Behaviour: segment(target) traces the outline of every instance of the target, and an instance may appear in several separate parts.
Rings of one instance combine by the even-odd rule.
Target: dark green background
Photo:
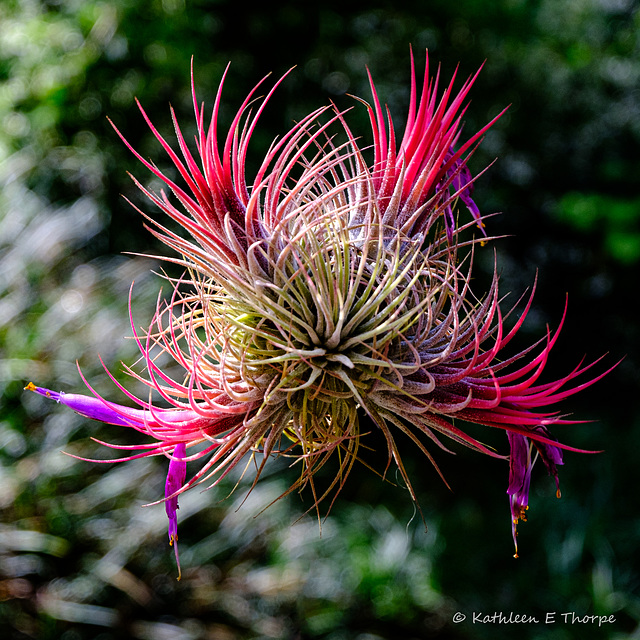
[[[58,2],[3,0],[0,4],[0,628],[4,637],[66,640],[131,638],[315,638],[368,640],[406,638],[629,638],[640,633],[638,477],[637,452],[640,448],[637,297],[640,254],[640,18],[637,1],[620,0],[325,2],[263,2],[256,7],[233,1],[139,0]],[[180,536],[184,577],[177,584],[162,505],[142,509],[140,505],[161,497],[166,464],[158,460],[94,466],[61,455],[61,449],[91,457],[108,457],[89,437],[123,441],[119,429],[98,426],[22,390],[27,381],[69,391],[82,390],[75,360],[98,390],[118,400],[97,359],[99,353],[113,370],[135,360],[135,345],[128,339],[127,292],[134,278],[134,310],[139,326],[149,320],[160,283],[157,260],[122,253],[160,251],[122,195],[142,204],[126,172],[150,180],[107,123],[108,115],[144,156],[169,166],[134,105],[136,95],[162,131],[171,136],[170,102],[187,132],[193,133],[189,67],[193,55],[197,96],[210,105],[225,65],[231,61],[221,117],[227,124],[249,89],[268,71],[276,78],[296,64],[265,112],[253,141],[250,168],[258,163],[272,140],[296,120],[331,100],[347,109],[351,129],[368,140],[366,113],[350,94],[368,99],[367,65],[400,131],[408,102],[410,44],[421,73],[425,47],[447,81],[459,63],[459,85],[486,60],[465,118],[468,135],[510,104],[471,162],[473,172],[499,159],[477,183],[475,197],[483,212],[501,212],[491,220],[504,294],[513,302],[539,277],[534,305],[517,346],[525,346],[558,324],[569,292],[568,318],[548,368],[548,379],[566,374],[584,356],[592,360],[608,351],[599,371],[626,357],[606,379],[564,404],[567,412],[594,422],[554,430],[569,445],[605,451],[596,455],[567,454],[560,472],[563,498],[555,500],[555,484],[536,467],[528,522],[520,526],[520,559],[513,560],[504,464],[459,449],[456,456],[436,455],[454,491],[450,492],[407,442],[402,448],[428,527],[426,534],[406,491],[358,467],[320,530],[312,514],[297,520],[311,504],[311,495],[291,496],[257,515],[296,475],[277,461],[240,509],[248,481],[226,501],[234,480],[207,493],[191,492],[181,500]],[[473,624],[473,612],[533,615],[540,624]],[[615,616],[612,625],[565,623],[560,614]],[[492,268],[493,252],[477,258],[479,284]],[[503,448],[503,437],[474,431]],[[555,624],[543,624],[546,614],[556,612]],[[468,618],[455,625],[457,610]]]

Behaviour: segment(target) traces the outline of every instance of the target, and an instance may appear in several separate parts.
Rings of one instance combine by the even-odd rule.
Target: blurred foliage
[[[0,627],[2,637],[77,640],[88,638],[312,638],[374,640],[381,638],[546,638],[640,638],[638,475],[634,453],[640,448],[640,416],[632,400],[638,394],[640,337],[634,303],[640,254],[638,177],[640,173],[640,11],[633,0],[430,0],[305,3],[293,0],[251,6],[227,0],[3,0],[0,4],[0,546]],[[101,428],[21,390],[27,381],[76,391],[82,387],[74,361],[99,391],[113,395],[97,355],[119,376],[117,361],[132,363],[137,355],[128,324],[127,297],[132,280],[135,322],[145,325],[161,285],[158,261],[121,252],[157,252],[157,246],[123,196],[142,203],[126,172],[150,180],[109,126],[108,115],[142,154],[167,166],[135,105],[137,96],[161,131],[171,138],[170,102],[189,133],[191,57],[198,97],[210,105],[227,62],[232,64],[224,89],[222,118],[227,122],[250,88],[269,71],[275,79],[296,64],[263,116],[252,144],[254,163],[291,122],[330,100],[345,110],[354,131],[367,133],[366,113],[349,94],[368,98],[367,65],[400,130],[408,99],[410,43],[420,71],[425,47],[446,78],[460,62],[460,82],[486,60],[466,115],[468,131],[477,129],[509,103],[511,109],[487,135],[471,164],[475,172],[500,158],[478,182],[475,196],[483,211],[504,211],[492,221],[504,290],[519,296],[537,275],[537,295],[524,338],[544,334],[546,323],[557,326],[566,290],[571,293],[567,320],[551,366],[564,373],[585,353],[592,358],[610,348],[609,364],[627,354],[617,369],[588,393],[567,403],[567,409],[600,422],[574,428],[562,439],[576,446],[606,452],[595,456],[568,454],[561,475],[563,498],[556,502],[554,483],[536,468],[530,521],[520,527],[521,558],[512,560],[505,466],[464,451],[438,459],[454,494],[408,448],[403,452],[429,528],[426,532],[404,489],[359,468],[321,527],[306,511],[311,497],[288,497],[260,513],[296,475],[278,462],[243,504],[248,480],[226,501],[236,477],[214,491],[184,495],[179,513],[184,576],[177,584],[162,506],[139,508],[161,497],[165,470],[161,460],[96,466],[60,454],[61,449],[84,457],[106,457],[90,436],[121,442],[118,428]],[[522,613],[544,619],[545,612],[616,615],[612,625],[473,625],[473,611]],[[493,253],[478,256],[478,278]],[[385,456],[372,453],[372,465],[384,469]],[[463,624],[452,623],[456,610],[469,616]]]
[[[592,234],[596,231],[604,240],[604,246],[611,257],[625,264],[633,264],[640,260],[640,198],[626,199],[598,194],[574,192],[570,192],[561,198],[558,204],[557,215],[560,220],[570,226],[583,232]]]

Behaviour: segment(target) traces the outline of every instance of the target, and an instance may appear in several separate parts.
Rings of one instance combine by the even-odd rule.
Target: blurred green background
[[[640,449],[638,287],[640,242],[640,12],[631,0],[442,0],[267,2],[252,6],[229,0],[0,0],[0,634],[1,638],[182,640],[270,638],[378,639],[640,638],[640,537],[638,453]],[[276,78],[297,64],[266,110],[252,144],[253,162],[259,161],[272,139],[310,111],[331,101],[346,109],[353,130],[367,137],[366,113],[349,93],[368,99],[367,65],[400,130],[408,101],[410,44],[421,72],[425,47],[448,79],[458,63],[462,80],[486,60],[465,119],[469,134],[510,103],[509,111],[491,130],[470,164],[474,172],[499,158],[477,184],[475,197],[483,212],[502,212],[491,220],[504,292],[514,302],[538,276],[538,293],[518,345],[523,346],[558,324],[569,291],[569,316],[549,367],[548,377],[565,375],[584,356],[593,359],[608,351],[605,367],[626,358],[605,380],[565,404],[567,412],[595,422],[554,430],[567,444],[605,452],[595,455],[566,454],[561,474],[562,500],[542,467],[535,469],[528,522],[520,525],[520,559],[513,560],[504,464],[457,448],[457,456],[435,455],[454,491],[449,491],[408,443],[401,448],[429,528],[426,533],[406,490],[358,467],[320,530],[308,494],[290,496],[260,513],[294,479],[296,471],[274,462],[244,504],[247,481],[229,498],[234,478],[212,491],[184,495],[179,513],[183,579],[177,583],[163,506],[140,507],[162,496],[166,464],[158,459],[97,466],[62,455],[62,449],[90,457],[109,457],[90,437],[123,441],[119,429],[98,426],[22,390],[27,381],[69,391],[83,390],[75,361],[98,390],[120,401],[101,370],[98,353],[114,371],[137,358],[127,319],[127,293],[134,279],[133,308],[140,326],[149,320],[160,284],[158,261],[123,252],[155,252],[158,248],[122,195],[145,207],[126,171],[157,187],[118,139],[105,118],[109,116],[142,154],[166,168],[169,163],[139,115],[133,99],[138,97],[161,130],[171,136],[170,102],[186,131],[192,132],[189,69],[193,54],[198,97],[210,105],[226,63],[231,61],[221,118],[227,122],[250,88],[268,71]],[[533,615],[540,624],[473,624],[473,612]],[[607,625],[564,622],[561,614],[615,616]],[[488,248],[478,260],[478,280],[491,271],[494,253]],[[555,624],[544,624],[546,614],[556,612]],[[456,624],[456,611],[468,617]]]

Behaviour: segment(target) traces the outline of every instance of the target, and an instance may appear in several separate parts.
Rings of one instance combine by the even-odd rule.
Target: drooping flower
[[[537,450],[535,457],[539,456],[556,482],[556,496],[560,498],[560,491],[556,465],[563,465],[562,451],[558,446],[530,439],[521,434],[508,431],[508,435],[510,447],[510,465],[509,484],[507,492],[510,497],[510,501],[512,517],[512,533],[517,556],[517,533],[516,528],[519,521],[526,521],[526,511],[528,507],[528,497],[530,485],[532,468],[536,458],[532,458],[533,448]],[[551,437],[542,425],[532,430],[542,434],[550,441]]]
[[[373,106],[367,105],[373,136],[372,162],[346,123],[346,113],[325,106],[304,117],[271,146],[250,187],[244,174],[249,143],[261,114],[281,78],[252,112],[248,109],[260,84],[246,97],[220,146],[218,124],[224,75],[215,100],[209,126],[193,92],[197,132],[194,156],[172,111],[178,151],[159,134],[140,105],[141,113],[181,176],[181,186],[125,143],[144,165],[168,186],[173,195],[152,193],[136,181],[148,198],[188,233],[184,238],[144,211],[150,231],[179,255],[167,259],[186,268],[167,300],[160,298],[149,329],[141,334],[131,325],[146,368],[128,373],[147,384],[168,408],[137,397],[113,381],[138,409],[115,404],[98,396],[56,393],[30,384],[27,388],[62,402],[86,417],[138,430],[151,442],[109,446],[127,452],[119,461],[160,454],[170,459],[165,498],[171,543],[177,552],[177,510],[179,494],[199,483],[215,484],[247,456],[262,453],[255,480],[271,455],[288,456],[300,465],[300,478],[289,491],[311,486],[315,505],[342,487],[357,457],[360,442],[372,425],[384,434],[390,463],[394,460],[415,501],[395,440],[399,432],[405,435],[436,465],[425,440],[447,450],[441,436],[511,464],[508,489],[514,528],[527,506],[534,447],[555,479],[565,446],[549,435],[548,426],[573,422],[549,408],[602,377],[573,382],[593,365],[580,365],[555,381],[539,381],[560,328],[514,356],[503,353],[523,324],[532,299],[508,331],[499,303],[497,272],[486,295],[477,297],[470,286],[474,246],[487,240],[482,217],[471,195],[475,180],[466,163],[483,135],[499,116],[461,143],[462,117],[475,74],[454,93],[455,75],[440,95],[438,74],[431,80],[427,66],[419,98],[412,59],[411,99],[405,132],[398,144],[391,116],[382,109],[372,80]],[[464,422],[505,430],[511,447],[508,456],[498,453],[464,431]],[[319,491],[313,475],[339,450],[335,479]],[[181,375],[172,377],[161,362],[160,355],[177,367]],[[472,216],[467,222],[457,208],[460,200]],[[331,132],[333,126],[342,133],[342,143]]]
[[[177,518],[178,500],[177,493],[185,482],[186,476],[186,444],[180,441],[175,447],[169,465],[165,488],[166,501],[165,506],[169,522],[169,543],[174,547],[176,560],[179,572],[178,579],[180,579],[180,567],[178,549]]]

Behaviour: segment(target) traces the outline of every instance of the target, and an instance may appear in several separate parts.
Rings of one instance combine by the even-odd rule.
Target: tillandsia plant
[[[144,367],[126,371],[149,387],[159,401],[137,397],[113,379],[136,409],[101,398],[85,381],[92,395],[55,392],[29,384],[27,388],[62,403],[89,418],[133,429],[148,437],[151,442],[109,446],[127,453],[117,461],[157,455],[169,459],[164,504],[169,518],[169,538],[178,560],[177,511],[179,494],[200,483],[214,485],[242,461],[255,460],[255,483],[269,458],[285,455],[300,467],[300,477],[286,493],[311,487],[314,506],[340,491],[359,456],[361,441],[372,428],[379,429],[387,443],[388,465],[394,461],[415,502],[416,498],[395,441],[398,434],[408,437],[435,466],[427,441],[447,451],[443,436],[479,452],[510,462],[508,487],[514,543],[517,521],[525,519],[532,466],[538,457],[556,480],[563,449],[578,451],[551,436],[550,425],[574,423],[548,408],[601,378],[573,382],[594,364],[580,365],[555,381],[539,382],[560,327],[516,355],[503,356],[503,351],[520,329],[532,300],[508,330],[500,306],[497,271],[486,294],[477,297],[470,286],[473,255],[488,239],[481,214],[472,197],[475,180],[466,164],[481,138],[501,114],[465,141],[460,138],[467,97],[479,71],[454,92],[455,74],[440,95],[439,76],[429,77],[428,54],[424,79],[419,92],[412,57],[410,102],[405,130],[399,142],[389,112],[382,107],[370,76],[373,105],[366,104],[373,136],[372,161],[344,120],[347,114],[329,105],[305,116],[271,146],[250,187],[244,171],[250,140],[267,102],[285,74],[261,101],[253,102],[257,85],[242,103],[221,146],[217,137],[223,75],[208,126],[192,88],[197,132],[194,156],[172,111],[177,151],[160,135],[140,105],[142,115],[178,171],[182,186],[140,155],[121,137],[134,154],[174,195],[152,193],[135,181],[147,197],[188,233],[185,238],[142,211],[152,233],[179,255],[165,259],[184,267],[183,277],[171,280],[172,294],[159,300],[150,327],[142,333],[131,322]],[[501,455],[464,431],[465,422],[501,429],[508,435],[509,452]],[[337,469],[329,486],[318,489],[313,475],[333,457]],[[181,373],[175,377],[159,358],[161,354]]]

